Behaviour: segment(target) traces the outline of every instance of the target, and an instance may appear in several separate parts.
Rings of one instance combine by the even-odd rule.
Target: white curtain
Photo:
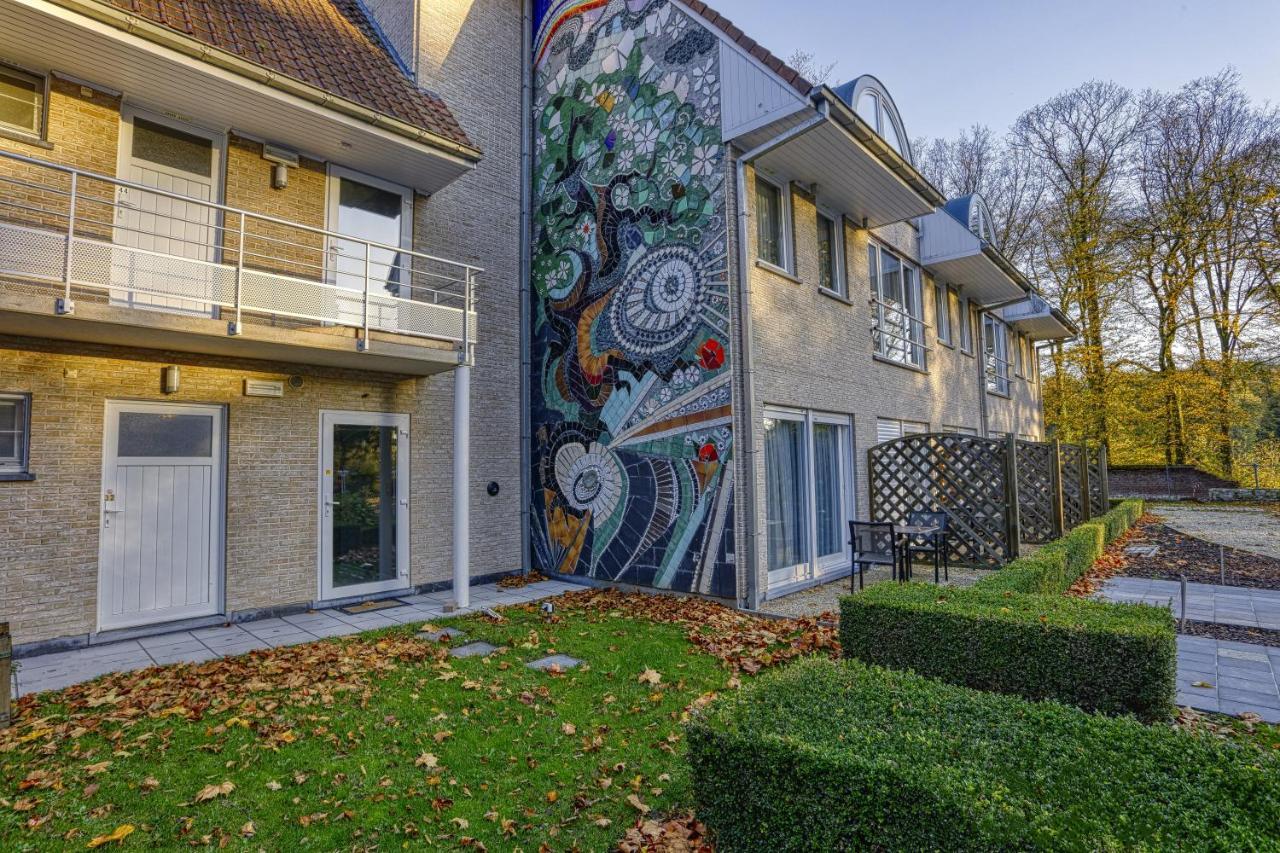
[[[815,423],[813,429],[815,490],[816,496],[817,552],[819,557],[843,553],[845,519],[843,481],[841,469],[841,444],[843,429],[835,424]]]
[[[802,439],[803,423],[798,421],[767,418],[765,422],[765,441],[768,569],[772,571],[807,562],[807,544],[805,464]]]

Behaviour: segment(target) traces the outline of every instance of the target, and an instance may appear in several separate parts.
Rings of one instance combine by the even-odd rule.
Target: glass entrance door
[[[408,415],[346,412],[322,413],[321,528],[321,599],[331,599],[402,588],[408,586],[408,456],[409,420]]]

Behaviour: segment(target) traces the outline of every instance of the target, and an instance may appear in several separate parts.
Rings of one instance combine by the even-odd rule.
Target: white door
[[[134,306],[208,315],[212,314],[216,262],[221,222],[216,208],[134,188],[117,187],[113,242],[129,251],[117,251],[113,260],[113,299]],[[118,170],[120,179],[200,201],[217,202],[221,168],[223,135],[135,110],[125,110],[122,114]]]
[[[338,295],[338,322],[360,326],[363,322],[363,294],[367,286],[370,297],[369,323],[373,328],[397,330],[397,298],[413,299],[407,255],[395,250],[410,247],[412,239],[413,195],[408,188],[332,165],[329,172],[328,215],[329,231],[358,239],[331,238],[329,242],[330,261],[329,280],[343,290],[357,292],[359,296]]]
[[[223,485],[224,467],[223,410],[220,406],[112,401],[106,405],[99,570],[99,629],[119,628],[220,613],[223,542]]]
[[[409,582],[409,415],[353,412],[321,412],[320,529],[320,598],[329,599],[361,595],[407,587]]]

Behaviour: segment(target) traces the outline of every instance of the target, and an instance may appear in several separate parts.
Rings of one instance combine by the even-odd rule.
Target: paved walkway
[[[16,696],[58,689],[112,672],[127,671],[157,665],[185,662],[202,662],[264,648],[286,646],[397,625],[427,621],[445,616],[444,605],[453,598],[450,590],[400,597],[407,605],[352,615],[337,609],[310,611],[288,616],[164,634],[24,658],[16,661]],[[509,590],[493,584],[471,587],[472,609],[528,602],[582,588],[569,582],[548,580]]]
[[[1280,515],[1255,506],[1226,505],[1220,506],[1171,502],[1149,505],[1150,511],[1159,516],[1169,527],[1202,540],[1274,558],[1280,560]]]
[[[1191,620],[1269,629],[1280,629],[1280,590],[1272,590],[1193,583],[1188,583],[1187,606],[1187,618]],[[1182,614],[1180,585],[1177,581],[1132,577],[1113,577],[1104,582],[1099,595],[1109,601],[1142,603],[1172,608],[1175,618]]]
[[[1247,712],[1257,713],[1265,722],[1280,723],[1280,648],[1190,636],[1178,636],[1177,702],[1197,709],[1235,715]]]

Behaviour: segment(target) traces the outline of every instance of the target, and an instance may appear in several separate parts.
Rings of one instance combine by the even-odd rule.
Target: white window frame
[[[831,225],[832,240],[831,253],[831,271],[833,287],[828,288],[821,284],[822,269],[819,270],[819,290],[846,300],[848,296],[848,287],[845,256],[844,225],[843,216],[818,207],[815,216],[815,224],[817,228],[818,244],[820,246],[822,220],[827,220]]]
[[[960,314],[959,318],[960,322],[960,351],[968,355],[973,355],[973,310],[969,303],[969,297],[960,296]]]
[[[760,238],[758,207],[757,203],[756,229],[755,233],[756,245],[756,262],[766,268],[776,270],[788,275],[794,275],[794,262],[791,188],[789,181],[767,175],[757,170],[755,176],[757,187],[755,191],[757,197],[759,192],[758,185],[762,183],[774,189],[779,194],[779,232],[778,236],[779,252],[779,262],[775,263],[763,257],[762,252],[763,243]]]
[[[803,486],[806,504],[803,514],[807,524],[807,558],[804,562],[770,571],[766,560],[767,581],[766,598],[772,598],[849,574],[851,554],[846,534],[842,526],[842,551],[838,554],[818,556],[817,506],[814,431],[815,424],[827,424],[843,428],[845,439],[841,444],[839,461],[844,513],[850,520],[857,517],[855,481],[855,448],[856,442],[853,416],[795,408],[765,407],[763,419],[786,420],[802,424],[802,446],[803,468],[806,481]]]
[[[935,280],[932,287],[935,310],[935,321],[936,337],[939,343],[948,347],[954,347],[954,329],[951,310],[951,287]]]
[[[975,437],[979,435],[979,431],[975,428],[956,425],[944,425],[940,428],[943,433],[971,436]]]
[[[23,78],[35,84],[39,100],[36,118],[37,127],[33,129],[11,124],[0,122],[0,131],[27,139],[37,140],[43,142],[47,139],[49,104],[49,76],[5,62],[0,62],[0,71],[19,78]]]
[[[922,274],[920,268],[907,260],[900,254],[874,241],[868,241],[868,264],[874,251],[876,265],[874,276],[868,268],[872,288],[871,305],[873,318],[872,333],[874,353],[877,358],[921,370],[927,370],[928,354]],[[892,257],[900,264],[903,306],[899,308],[884,296],[884,258],[886,254]],[[911,313],[911,300],[908,296],[907,270],[911,271],[911,294],[914,298],[915,314]],[[896,317],[895,328],[891,329],[887,317]]]
[[[986,377],[986,388],[989,393],[1005,396],[1010,396],[1011,379],[1010,375],[1009,328],[1004,322],[991,313],[983,313],[982,318],[982,328]]]
[[[18,410],[14,429],[16,452],[12,457],[0,457],[0,479],[30,479],[30,459],[32,394],[28,393],[18,393],[2,392],[0,396],[0,401],[17,403]]]
[[[412,188],[332,163],[327,166],[326,199],[326,230],[351,240],[360,241],[366,239],[353,235],[346,235],[338,228],[341,193],[341,180],[346,179],[400,195],[402,199],[400,250],[413,250],[414,204],[414,193]],[[330,237],[327,241],[326,277],[332,285],[337,282],[337,265],[332,256],[341,237]],[[400,297],[412,300],[411,280],[407,280],[399,285],[404,291]],[[402,256],[398,263],[407,263]]]

